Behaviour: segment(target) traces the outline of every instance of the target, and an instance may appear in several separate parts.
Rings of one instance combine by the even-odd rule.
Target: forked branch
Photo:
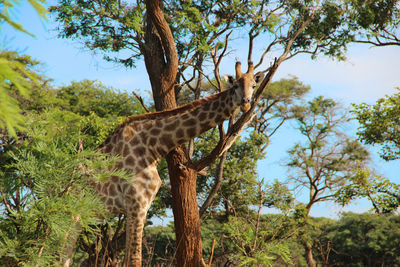
[[[192,166],[191,167],[197,171],[201,171],[223,154],[227,150],[229,149],[244,128],[255,116],[254,111],[257,104],[261,97],[264,90],[269,87],[272,81],[272,78],[280,65],[286,58],[290,52],[294,42],[297,38],[311,22],[313,20],[314,14],[318,6],[316,6],[311,12],[310,17],[302,23],[288,40],[284,51],[280,57],[274,60],[273,64],[269,68],[268,72],[261,84],[255,93],[253,98],[253,102],[250,109],[241,116],[230,128],[227,133],[225,137],[220,139],[219,143],[217,145],[210,154],[206,156]],[[291,25],[294,26],[295,24]]]

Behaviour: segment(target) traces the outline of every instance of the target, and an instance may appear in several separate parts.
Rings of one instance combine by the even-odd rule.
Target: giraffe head
[[[235,94],[243,112],[249,111],[251,105],[250,104],[253,92],[255,87],[263,80],[264,74],[260,73],[254,75],[254,65],[250,60],[248,63],[248,69],[246,73],[241,73],[241,63],[237,61],[235,66],[236,76],[235,80],[232,75],[225,75],[226,80],[235,90]]]

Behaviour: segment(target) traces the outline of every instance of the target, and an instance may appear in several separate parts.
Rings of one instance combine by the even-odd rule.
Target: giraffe
[[[125,214],[127,220],[126,225],[126,242],[124,266],[142,266],[142,235],[147,212],[161,185],[161,180],[157,171],[157,165],[160,159],[176,147],[214,127],[230,117],[239,106],[245,112],[249,110],[251,98],[254,88],[263,78],[263,74],[253,75],[254,67],[252,62],[248,62],[248,69],[247,73],[241,73],[241,63],[237,61],[235,66],[236,74],[236,80],[230,75],[224,76],[231,88],[222,92],[171,110],[164,111],[128,117],[125,122],[118,126],[114,131],[99,148],[100,151],[107,154],[120,156],[114,168],[123,168],[132,174],[132,180],[127,180],[114,176],[104,183],[97,182],[95,186],[98,193],[108,209],[114,214]]]

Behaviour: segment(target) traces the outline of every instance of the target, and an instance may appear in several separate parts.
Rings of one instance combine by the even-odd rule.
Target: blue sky
[[[84,79],[100,80],[105,85],[129,92],[133,90],[137,91],[149,99],[150,83],[143,63],[139,62],[136,69],[129,70],[104,61],[101,56],[86,50],[77,42],[57,38],[56,26],[51,17],[47,23],[39,18],[29,5],[23,4],[15,13],[17,20],[24,25],[27,30],[34,34],[35,38],[16,32],[8,27],[4,27],[1,33],[1,43],[6,43],[6,48],[25,53],[44,63],[43,70],[48,77],[53,78],[56,86]],[[395,92],[395,86],[400,87],[400,47],[393,47],[373,48],[366,45],[352,45],[347,53],[348,60],[344,62],[338,62],[322,56],[316,60],[312,60],[307,56],[298,56],[282,64],[273,80],[294,75],[298,77],[303,83],[311,85],[312,91],[309,98],[319,95],[330,97],[341,102],[345,105],[364,102],[372,104],[379,98]],[[283,180],[287,175],[287,169],[280,164],[287,158],[286,151],[300,138],[293,129],[293,123],[289,123],[271,138],[271,144],[267,152],[267,158],[259,163],[258,171],[261,177],[271,181],[276,178]],[[327,205],[321,204],[312,209],[311,216],[337,217],[342,210],[349,210],[360,212],[370,209],[369,204],[365,201],[360,201],[343,209],[331,203]],[[394,181],[399,181],[400,171],[400,166],[397,161],[387,163],[379,159],[376,153],[377,149],[371,148],[373,159],[372,165],[378,172]],[[232,64],[236,57],[245,62],[247,52],[238,49],[221,65],[221,74],[232,73]],[[355,127],[348,131],[355,134]],[[300,194],[299,199],[305,198]]]

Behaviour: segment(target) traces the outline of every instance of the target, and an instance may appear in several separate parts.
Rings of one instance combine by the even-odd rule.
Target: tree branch
[[[151,20],[157,30],[157,31],[160,36],[160,40],[162,44],[164,51],[165,57],[167,62],[166,67],[164,71],[165,75],[169,77],[176,75],[178,67],[178,58],[174,40],[170,27],[165,19],[164,14],[160,7],[160,0],[146,0],[147,15]]]
[[[193,169],[200,171],[202,170],[214,161],[225,151],[230,148],[230,147],[237,138],[239,134],[244,128],[248,122],[252,120],[256,114],[253,114],[254,110],[258,103],[264,90],[269,87],[272,81],[272,78],[280,65],[285,59],[289,53],[294,42],[294,41],[312,20],[317,6],[312,10],[309,18],[305,21],[299,27],[288,41],[284,51],[282,55],[277,59],[275,59],[268,72],[266,76],[257,90],[254,95],[252,104],[249,110],[240,117],[232,126],[229,130],[225,138],[221,139],[217,145],[209,155],[205,157],[195,164],[193,165]]]
[[[151,112],[150,111],[144,103],[144,102],[143,98],[136,93],[137,92],[132,91],[132,93],[138,100],[147,113]]]
[[[206,200],[201,207],[199,211],[200,217],[201,218],[204,214],[207,209],[211,204],[215,196],[219,189],[222,182],[224,166],[227,154],[227,151],[225,151],[220,158],[220,161],[218,167],[218,172],[215,183],[214,183],[213,187],[210,192]]]

